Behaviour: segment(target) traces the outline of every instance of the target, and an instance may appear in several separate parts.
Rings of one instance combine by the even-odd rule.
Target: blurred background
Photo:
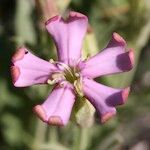
[[[149,150],[150,148],[150,1],[148,0],[63,0],[0,0],[0,85],[0,150]],[[46,85],[23,88],[16,88],[12,85],[9,67],[11,61],[11,57],[17,46],[25,45],[31,49],[34,54],[48,61],[51,58],[56,58],[56,53],[54,44],[51,38],[45,29],[44,22],[49,18],[58,14],[63,14],[70,10],[81,12],[89,17],[89,26],[83,48],[83,56],[93,55],[102,49],[106,45],[114,31],[117,32],[125,38],[128,44],[128,47],[134,48],[136,59],[135,67],[131,72],[117,75],[109,76],[98,79],[100,82],[113,87],[125,87],[131,84],[131,92],[127,103],[123,106],[117,108],[118,112],[117,116],[101,126],[96,115],[92,126],[88,128],[80,128],[74,123],[70,122],[66,127],[62,128],[50,126],[48,127],[33,115],[32,109],[37,103],[41,103],[47,96],[51,89],[51,87]]]

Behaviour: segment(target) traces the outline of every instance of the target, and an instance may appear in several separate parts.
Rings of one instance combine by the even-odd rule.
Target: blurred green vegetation
[[[62,128],[54,127],[48,127],[36,118],[32,112],[32,108],[35,104],[40,103],[44,100],[52,87],[46,86],[36,86],[24,88],[16,88],[12,86],[9,67],[11,62],[11,57],[17,47],[21,45],[25,45],[32,49],[33,53],[44,59],[56,58],[56,51],[52,39],[47,33],[44,27],[44,20],[42,15],[46,15],[42,11],[42,7],[36,5],[38,0],[0,0],[0,5],[0,89],[0,150],[74,150],[139,150],[138,147],[142,145],[141,150],[148,150],[150,147],[150,77],[150,6],[150,0],[70,0],[63,1],[59,0],[48,0],[52,3],[55,3],[53,7],[58,7],[56,10],[60,13],[70,10],[78,11],[88,16],[91,30],[86,36],[84,46],[84,55],[93,55],[105,46],[110,38],[113,31],[117,32],[125,38],[129,47],[136,49],[134,50],[136,57],[135,68],[131,72],[122,74],[104,77],[96,80],[113,87],[124,87],[131,85],[131,92],[127,104],[118,108],[118,113],[116,117],[103,125],[100,125],[97,118],[92,128],[85,128],[81,129],[71,122],[67,127]],[[51,8],[47,13],[53,13],[53,9]],[[49,1],[47,0],[39,0],[45,3]]]

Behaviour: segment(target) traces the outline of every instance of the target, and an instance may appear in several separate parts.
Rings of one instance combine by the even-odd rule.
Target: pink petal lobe
[[[99,77],[100,76],[112,74],[119,73],[127,71],[129,71],[133,68],[134,58],[134,53],[132,49],[131,49],[127,52],[125,52],[125,50],[126,42],[116,33],[114,33],[111,40],[110,41],[106,48],[96,55],[84,62],[85,63],[85,67],[83,68],[81,72],[83,76],[87,76],[93,78]]]
[[[119,34],[114,32],[112,36],[112,38],[108,45],[108,46],[112,46],[114,44],[115,45],[119,45],[124,47],[125,45],[126,47],[126,42]]]
[[[53,71],[57,71],[57,67],[54,65],[48,62],[37,57],[30,52],[24,47],[22,47],[18,49],[12,58],[12,62],[13,64],[11,67],[11,73],[14,86],[19,87],[23,87],[32,85],[37,84],[39,84],[46,83],[47,79],[49,79]]]
[[[12,58],[12,62],[15,62],[19,60],[23,59],[24,56],[27,51],[25,50],[27,49],[25,49],[21,47],[22,48],[19,48],[13,56]]]
[[[83,81],[83,91],[85,95],[89,100],[95,107],[100,116],[100,119],[102,123],[109,119],[116,114],[116,111],[115,106],[124,104],[126,102],[129,92],[129,88],[123,89],[116,89],[109,87],[106,86],[98,83],[92,80],[93,79],[84,78]]]
[[[130,90],[130,87],[125,88],[122,92],[122,96],[123,100],[119,105],[121,105],[125,103],[126,103]]]
[[[103,115],[102,115],[101,119],[101,123],[104,123],[116,115],[116,111],[112,112],[109,112]]]
[[[36,113],[39,118],[45,122],[46,122],[45,117],[46,119],[46,113],[44,109],[42,109],[44,108],[40,106],[42,105],[38,105],[33,108],[34,113]]]
[[[20,75],[20,72],[19,67],[15,66],[11,66],[10,71],[11,71],[12,81],[14,85],[15,83],[18,79]]]
[[[66,82],[63,86],[64,87],[58,86],[56,86],[52,91],[52,93],[51,93],[43,104],[35,106],[34,109],[34,111],[41,120],[49,124],[50,125],[55,125],[64,126],[68,123],[72,109],[73,105],[75,101],[75,98],[72,87],[69,83]]]
[[[134,50],[133,49],[129,49],[129,57],[131,62],[132,68],[133,68],[135,60],[134,55]]]
[[[81,51],[83,39],[87,30],[87,27],[88,21],[87,17],[82,14],[75,12],[70,11],[69,15],[67,20],[65,20],[60,16],[56,16],[50,19],[46,22],[46,27],[48,31],[53,38],[56,44],[58,55],[59,62],[60,61],[70,65],[74,65],[74,62],[79,59],[80,59],[81,55]]]
[[[59,116],[53,116],[49,118],[48,123],[50,125],[54,125],[63,126],[63,122]]]

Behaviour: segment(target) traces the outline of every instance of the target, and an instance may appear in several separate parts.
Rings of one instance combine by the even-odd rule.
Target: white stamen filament
[[[54,62],[57,64],[63,67],[65,68],[63,69],[65,69],[69,72],[71,76],[73,76],[72,72],[69,66],[63,63],[59,62]]]
[[[64,79],[64,76],[59,76],[52,79],[53,80],[49,79],[47,81],[47,83],[51,85],[53,85],[57,83],[63,79]]]
[[[76,93],[80,96],[83,97],[84,93],[83,95],[82,88],[82,81],[80,77],[79,79],[74,81],[74,85]]]

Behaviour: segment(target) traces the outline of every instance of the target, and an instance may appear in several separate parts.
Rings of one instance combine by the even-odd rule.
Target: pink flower
[[[15,54],[12,58],[13,67],[11,65],[11,70],[13,82],[14,86],[19,87],[23,87],[30,86],[36,84],[55,84],[54,88],[44,103],[40,105],[34,106],[34,111],[41,120],[49,124],[54,125],[62,125],[62,126],[67,124],[74,104],[76,95],[85,96],[93,105],[96,109],[100,117],[102,124],[116,114],[116,106],[124,104],[126,102],[130,89],[129,87],[122,89],[116,89],[100,84],[93,80],[94,78],[105,75],[119,73],[131,70],[133,66],[134,60],[134,54],[132,49],[126,50],[126,43],[124,39],[119,35],[117,33],[113,33],[111,40],[103,51],[92,57],[87,60],[81,60],[81,50],[82,44],[87,28],[88,22],[88,18],[82,14],[75,12],[70,12],[67,20],[65,20],[60,16],[56,16],[50,19],[46,23],[46,27],[48,31],[53,38],[55,42],[57,49],[58,57],[58,61],[52,61],[48,62],[37,57],[30,52],[25,47],[19,48]]]

